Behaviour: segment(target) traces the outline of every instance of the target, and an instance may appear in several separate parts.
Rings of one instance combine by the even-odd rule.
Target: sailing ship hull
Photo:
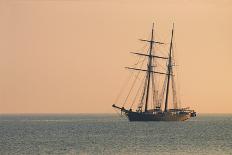
[[[147,113],[131,112],[127,112],[129,113],[125,113],[129,120],[130,121],[184,121],[190,118],[191,116],[191,114],[189,113],[174,113],[174,114],[169,112],[155,113],[157,114],[151,113]]]

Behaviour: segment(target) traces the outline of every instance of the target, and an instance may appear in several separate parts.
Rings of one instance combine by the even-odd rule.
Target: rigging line
[[[132,67],[137,66],[139,64],[144,62],[146,58],[145,56],[144,59],[140,61],[139,61],[136,63],[132,65]],[[141,57],[140,56],[140,58],[141,58]]]
[[[136,66],[141,63],[143,64],[146,58],[145,56],[140,62],[141,57],[139,57],[137,63],[136,63],[133,65],[131,66]]]
[[[178,81],[181,81],[179,75],[178,77],[179,73],[179,68],[177,67],[175,67],[175,71],[177,75],[176,78],[177,84],[176,85],[177,89],[176,87],[177,91],[177,94],[176,92],[177,95],[176,94],[177,99],[177,106],[180,107],[181,107],[181,96],[180,91],[181,93],[180,89],[181,90],[180,86],[180,82]],[[173,47],[174,48],[173,51],[173,53],[174,51],[176,56],[177,55],[176,57],[175,55],[175,59],[175,60],[178,65],[178,56],[178,52],[175,52],[179,50],[177,48],[176,41],[174,40],[176,40],[174,36],[173,41],[173,45],[174,43]],[[175,37],[175,33],[174,31],[174,35]],[[174,52],[173,54],[174,56]]]
[[[177,77],[176,75],[177,85],[177,98],[178,106],[181,107],[181,91],[180,80],[181,82],[179,75],[178,77],[179,73],[178,67],[176,67],[176,71]]]
[[[126,80],[123,84],[118,95],[115,100],[115,102],[116,104],[124,91],[129,82],[133,76],[133,73],[135,72],[131,72]],[[140,63],[144,63],[145,59],[145,58],[139,62],[139,60],[142,58],[140,57],[139,56],[138,61],[135,65],[135,66],[139,64]],[[145,47],[144,45],[142,49],[146,48],[148,45],[145,45]]]
[[[155,79],[155,77],[153,73],[151,73],[152,83],[152,89],[151,87],[152,91],[152,102],[153,108],[155,108],[156,96],[155,98],[156,92]],[[156,62],[153,58],[152,60],[152,65],[155,66],[157,61]],[[153,69],[154,72],[155,68],[155,67]],[[153,53],[155,53],[154,51]]]
[[[181,102],[179,92],[180,94],[180,86],[178,85],[179,83],[178,84],[179,76],[176,76],[176,78],[172,77],[173,84],[172,88],[173,86],[173,91],[175,91],[173,94],[173,102],[176,104],[174,104],[177,108],[180,107],[181,107]],[[175,67],[174,70],[176,73],[177,75],[178,73],[178,67]],[[173,58],[174,56],[174,51],[173,53]],[[176,83],[175,81],[176,79]]]
[[[165,56],[166,58],[167,53],[166,55],[162,50],[158,50],[164,58]]]
[[[143,93],[141,94],[141,98],[140,103],[139,103],[137,108],[138,110],[142,110],[142,109],[144,102],[144,98],[146,93],[145,89],[146,91],[148,81],[147,80],[148,76],[146,73],[144,80],[145,80],[144,83]]]
[[[124,82],[121,88],[119,93],[116,98],[114,103],[117,103],[122,94],[122,91],[123,93],[125,89],[129,82],[133,76],[134,72],[130,72],[130,73],[127,78]]]
[[[167,80],[167,76],[166,76],[164,81],[161,93],[159,99],[159,107],[163,108],[162,107],[162,104],[163,102],[166,89]]]
[[[175,81],[174,77],[171,77],[172,87],[173,102],[173,104],[174,109],[178,108],[177,107],[177,102],[176,89]],[[172,62],[173,64],[174,51],[173,46],[172,49]],[[173,75],[173,68],[171,68],[171,71]]]
[[[137,66],[135,65],[139,64],[141,57],[138,57],[138,59],[136,63],[131,66]]]
[[[156,106],[157,101],[156,103],[157,100],[156,95],[156,89],[155,84],[154,80],[155,82],[154,75],[153,73],[151,74],[152,78],[152,92],[153,94],[152,98],[153,104],[153,108],[157,107]]]
[[[143,82],[141,82],[141,83],[138,90],[137,91],[134,99],[130,107],[130,109],[131,109],[135,102],[138,96],[139,92],[140,92],[143,85]],[[145,75],[144,78],[140,81],[144,81],[146,77]]]
[[[166,68],[162,65],[161,64],[159,61],[155,61],[155,62],[157,65],[157,66],[161,67],[165,72],[166,70]],[[160,49],[159,52],[161,52]]]
[[[165,71],[166,71],[166,68],[158,62],[156,61],[157,64]]]
[[[123,104],[123,108],[124,106],[127,101],[128,97],[129,97],[132,90],[134,86],[136,81],[137,81],[137,77],[139,76],[140,72],[141,71],[139,71],[136,76],[134,81],[133,82],[133,83],[128,95],[127,96]],[[140,68],[141,68],[145,60],[145,58],[140,66]]]
[[[172,93],[173,103],[173,108],[176,109],[177,107],[177,103],[176,90],[175,81],[174,77],[171,77],[171,81],[172,85],[171,84],[172,89]],[[171,50],[172,50],[171,61],[171,65],[173,66],[175,62],[174,61],[174,51],[175,53],[174,48],[172,45]],[[170,72],[173,73],[174,69],[175,68],[171,67]],[[173,39],[174,41],[174,38]]]
[[[136,81],[137,81],[137,77],[139,76],[140,72],[138,72],[134,81],[133,82],[133,83],[128,95],[127,96],[123,104],[123,108],[124,107],[126,102],[127,102],[128,97],[129,97],[132,90],[134,86]],[[142,67],[146,58],[144,58],[141,63],[140,68]],[[137,63],[137,65],[138,65],[138,64]]]
[[[153,75],[154,78],[155,90],[158,90],[159,87],[159,82],[158,82],[158,79],[157,76]],[[158,64],[160,65],[158,61],[156,61],[153,59],[153,64],[154,66],[158,66]],[[156,96],[156,100],[159,98]],[[157,91],[158,94],[158,91]],[[157,100],[156,103],[157,103]],[[156,95],[158,95],[156,94]],[[155,68],[154,68],[155,69]]]
[[[169,36],[167,33],[158,32],[160,33],[156,33],[155,35],[158,41],[159,40],[164,40],[162,41],[168,40]],[[164,43],[167,44],[169,43]],[[160,37],[161,36],[163,37]],[[162,38],[164,39],[161,39]]]
[[[152,104],[151,105],[150,107],[153,109],[154,107],[154,90],[153,92],[154,88],[153,78],[152,74],[153,75],[151,72],[151,80],[152,78],[151,83],[151,89],[150,87],[151,91],[151,97],[150,95],[151,100],[150,98]]]
[[[142,48],[141,47],[139,51],[141,51],[148,47],[148,44],[145,44]]]
[[[176,92],[176,88],[175,84],[174,77],[170,77],[172,78],[172,90],[173,100],[173,104],[175,110],[177,107],[177,103]],[[172,72],[173,72],[173,71],[172,70]]]
[[[164,51],[168,51],[167,46],[160,46],[162,47],[158,47],[157,51],[159,51],[159,52],[162,56],[167,57],[167,53],[162,52]],[[156,46],[156,48],[157,48],[157,47]]]
[[[143,89],[143,93],[141,95],[141,99],[139,104],[138,105],[138,109],[142,108],[142,107],[144,103],[143,102],[146,92],[145,89],[146,91],[147,85],[147,73],[144,80],[145,80],[144,88]]]
[[[124,106],[127,101],[128,97],[129,97],[131,92],[134,87],[135,84],[137,80],[139,75],[141,72],[137,72],[139,73],[137,74],[134,80],[131,88],[128,95],[127,96],[123,104],[123,108]]]
[[[151,96],[150,97],[152,102],[151,107],[151,108],[154,108],[154,78],[153,74],[151,71],[151,88],[152,92],[151,90]],[[155,66],[154,61],[154,59],[151,60],[151,65]],[[155,67],[153,67],[152,70],[153,71],[155,71]],[[155,53],[154,50],[153,53]],[[152,106],[153,106],[153,107],[152,107]]]
[[[168,46],[156,46],[154,47],[155,51],[157,51],[164,55],[164,56],[168,54],[164,54],[163,51],[163,50],[166,51],[167,50],[166,47]]]
[[[139,57],[137,63],[136,63],[131,66],[136,66],[137,65],[145,60],[145,57],[144,59],[140,61],[141,57]],[[138,51],[143,51],[148,45],[146,45],[142,47],[141,50]]]

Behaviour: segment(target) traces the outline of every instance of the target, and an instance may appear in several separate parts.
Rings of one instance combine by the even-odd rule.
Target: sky
[[[116,113],[111,107],[129,73],[124,67],[133,64],[136,59],[130,52],[136,51],[145,45],[137,40],[150,37],[151,23],[155,23],[155,38],[168,42],[170,37],[172,24],[175,21],[175,41],[180,80],[180,95],[182,105],[191,108],[200,113],[232,113],[232,98],[231,94],[232,82],[232,1],[227,0],[103,0],[0,0],[0,113]]]

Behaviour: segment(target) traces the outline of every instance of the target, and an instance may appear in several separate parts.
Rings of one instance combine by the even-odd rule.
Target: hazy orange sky
[[[201,113],[232,113],[232,25],[232,0],[226,0],[100,0],[0,0],[0,113],[113,113],[114,111],[111,107],[128,73],[123,67],[135,63],[135,57],[128,53],[141,48],[143,44],[136,39],[149,37],[152,22],[155,22],[156,35],[161,39],[169,40],[172,22],[175,21],[175,40],[178,54],[182,105],[190,107]]]

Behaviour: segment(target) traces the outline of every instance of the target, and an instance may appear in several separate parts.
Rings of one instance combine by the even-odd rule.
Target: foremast
[[[154,24],[153,22],[152,29],[150,44],[149,53],[148,59],[147,72],[147,85],[146,96],[145,107],[144,111],[147,112],[147,111],[149,96],[150,93],[149,92],[150,88],[151,74],[153,74],[152,71],[152,62],[153,56],[152,58],[153,43],[154,43],[153,38],[154,28]]]

